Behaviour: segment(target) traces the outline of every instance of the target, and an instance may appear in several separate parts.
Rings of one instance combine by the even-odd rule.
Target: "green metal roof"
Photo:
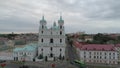
[[[53,29],[59,29],[59,27],[57,26],[53,26]]]
[[[63,21],[62,16],[60,16],[60,20],[59,18],[58,23],[64,23],[64,19]]]
[[[46,23],[46,19],[45,21],[44,16],[42,16],[42,20],[39,21],[42,23]]]
[[[14,52],[23,51],[32,51],[36,50],[37,46],[37,44],[29,44],[24,47],[22,48],[16,48],[13,50]]]

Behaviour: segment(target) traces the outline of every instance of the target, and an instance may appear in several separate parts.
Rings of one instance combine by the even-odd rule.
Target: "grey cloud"
[[[113,25],[113,27],[110,26],[115,22],[115,23],[119,23],[120,15],[120,7],[119,9],[120,4],[120,0],[1,0],[0,3],[0,32],[7,31],[27,31],[36,31],[37,33],[39,21],[40,19],[42,14],[45,14],[45,19],[47,20],[48,24],[48,26],[51,26],[51,21],[58,20],[59,13],[62,12],[63,17],[65,20],[66,31],[69,32],[77,31],[82,30],[84,30],[88,32],[97,32],[97,30],[101,29],[100,31],[103,32],[107,31],[110,32],[114,31],[119,32],[119,26]],[[105,23],[108,23],[106,24],[110,23],[111,25],[108,25],[104,26],[104,24]],[[69,30],[70,27],[73,27],[73,29]],[[101,28],[104,27],[106,27],[104,31],[102,29],[104,28]],[[99,23],[101,23],[101,22],[105,22],[101,24],[98,25],[98,24]],[[106,22],[104,21],[109,21],[111,22]],[[102,26],[100,28],[99,25]],[[21,28],[21,29],[19,28],[20,26]]]
[[[75,2],[71,3],[69,3],[69,0],[56,0],[56,2],[52,2],[51,0],[52,4],[57,5],[62,11],[62,9],[68,12],[79,13],[84,15],[84,16],[93,20],[97,20],[95,19],[100,20],[104,20],[119,19],[120,17],[120,12],[119,14],[120,10],[120,6],[119,8],[120,4],[120,0],[71,0]]]

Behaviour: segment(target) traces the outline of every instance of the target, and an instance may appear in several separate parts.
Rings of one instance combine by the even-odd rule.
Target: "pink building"
[[[80,60],[86,63],[96,63],[111,64],[118,64],[118,58],[119,60],[118,56],[119,58],[119,53],[116,48],[117,47],[113,45],[103,44],[82,44],[78,42],[74,42],[75,47],[77,50],[77,52],[79,55]]]

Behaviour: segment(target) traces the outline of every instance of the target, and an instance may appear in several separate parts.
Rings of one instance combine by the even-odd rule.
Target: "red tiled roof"
[[[115,51],[115,46],[110,44],[86,44],[80,43],[76,41],[73,42],[75,43],[73,43],[75,47],[80,49],[83,50],[97,51]],[[120,47],[120,44],[116,45]]]
[[[101,44],[88,44],[83,46],[79,49],[84,50],[97,51],[115,51],[115,49],[114,45]]]
[[[116,44],[115,47],[120,47],[120,44]]]
[[[83,44],[76,41],[73,43],[76,48],[81,48]]]

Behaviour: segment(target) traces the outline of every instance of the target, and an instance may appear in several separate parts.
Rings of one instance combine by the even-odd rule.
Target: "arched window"
[[[60,39],[60,43],[62,43],[62,39]]]
[[[62,51],[61,47],[60,49],[60,53]]]
[[[45,40],[41,39],[41,43],[42,42]]]
[[[50,43],[53,43],[54,42],[52,38],[50,39]]]
[[[50,53],[50,57],[53,57],[53,53]]]
[[[50,48],[51,52],[53,49],[51,46]]]
[[[60,31],[60,35],[62,35],[62,31]]]
[[[43,31],[40,32],[43,34]]]
[[[43,51],[43,48],[40,50]]]
[[[42,26],[42,30],[44,28],[43,24]]]
[[[60,29],[62,29],[62,26],[60,26]]]

